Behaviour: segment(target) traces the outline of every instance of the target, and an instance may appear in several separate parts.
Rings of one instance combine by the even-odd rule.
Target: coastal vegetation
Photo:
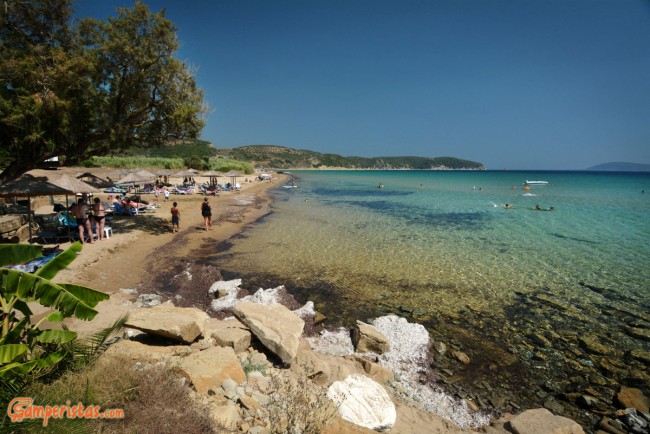
[[[481,163],[452,157],[437,157],[433,158],[408,156],[388,157],[346,157],[336,154],[325,154],[313,151],[294,149],[282,146],[262,145],[252,145],[218,151],[222,154],[238,160],[248,161],[257,166],[269,167],[281,169],[298,168],[325,168],[378,169],[417,169],[421,170],[450,169],[459,169],[480,170],[485,168]]]
[[[78,164],[92,156],[107,155],[117,150],[137,146],[144,148],[197,137],[204,124],[203,116],[207,109],[203,101],[203,92],[197,85],[192,67],[174,57],[179,45],[175,27],[163,12],[153,13],[142,3],[136,2],[132,8],[118,8],[118,15],[105,21],[93,19],[73,20],[72,0],[37,0],[28,2],[5,2],[0,18],[0,115],[0,182],[5,182],[39,166],[47,159],[58,157],[66,165]]]

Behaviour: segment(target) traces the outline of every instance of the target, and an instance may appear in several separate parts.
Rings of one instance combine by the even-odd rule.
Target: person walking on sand
[[[172,205],[171,211],[172,219],[171,217],[172,227],[172,233],[177,232],[179,231],[180,211],[178,207],[177,206],[177,202],[173,202],[173,207]]]
[[[166,202],[168,201],[170,197],[170,193],[168,189],[165,186],[164,193],[164,201]]]
[[[87,213],[88,211],[88,207],[83,198],[80,198],[77,203],[72,206],[70,210],[75,218],[78,226],[79,231],[79,235],[82,245],[85,245],[84,228],[88,232],[91,244],[94,243],[92,230]]]
[[[104,240],[104,235],[105,217],[106,207],[101,203],[100,198],[96,197],[94,200],[93,209],[93,218],[96,222],[95,229],[98,241]]]
[[[201,212],[204,219],[205,230],[211,230],[212,228],[212,210],[207,197],[206,197],[203,202],[201,206]]]

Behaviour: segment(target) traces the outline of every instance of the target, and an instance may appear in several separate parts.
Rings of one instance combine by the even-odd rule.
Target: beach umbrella
[[[236,183],[236,178],[245,176],[242,173],[236,170],[232,170],[223,175],[226,177],[228,177],[232,178],[233,182],[232,181],[233,189]]]
[[[138,173],[130,173],[115,183],[118,184],[127,184],[134,183],[132,184],[141,183],[150,180],[155,175],[151,174],[151,177],[147,176],[142,176]]]
[[[82,174],[77,176],[76,178],[86,183],[94,186],[97,187],[105,186],[108,182],[108,181],[101,178],[89,172],[86,172]]]
[[[46,196],[68,194],[74,193],[73,191],[63,187],[54,184],[50,182],[44,177],[35,177],[29,174],[25,174],[17,179],[6,183],[0,186],[0,197],[27,197],[28,203],[29,239],[29,243],[32,243],[32,222],[31,197],[40,196]]]
[[[184,178],[188,177],[192,177],[196,176],[196,172],[194,172],[187,170],[189,171],[180,171],[172,175],[173,177]]]
[[[53,184],[71,191],[76,194],[80,193],[83,194],[89,194],[102,193],[102,191],[78,179],[65,174],[59,174],[51,177],[49,175],[47,180]],[[68,209],[68,195],[66,192],[66,215],[69,216]],[[70,237],[70,227],[67,223],[68,237]]]

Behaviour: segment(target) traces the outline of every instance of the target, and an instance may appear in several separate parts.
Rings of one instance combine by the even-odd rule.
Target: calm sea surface
[[[504,363],[511,366],[537,363],[552,376],[551,360],[563,367],[567,359],[580,360],[584,366],[598,368],[601,356],[588,348],[580,354],[578,340],[583,333],[622,352],[632,349],[649,350],[647,342],[629,336],[630,327],[650,327],[650,174],[589,172],[449,171],[293,171],[298,188],[276,188],[271,215],[248,229],[219,260],[220,269],[244,278],[244,283],[267,287],[283,284],[303,301],[310,298],[333,322],[348,325],[355,319],[364,319],[394,312],[427,325],[435,339],[450,341],[473,357],[486,357],[486,365]],[[548,185],[522,189],[526,179],[548,181]],[[541,331],[553,352],[539,344],[541,338],[525,338]],[[554,211],[534,211],[536,205]],[[613,376],[601,369],[597,375]],[[624,373],[615,381],[626,382]]]

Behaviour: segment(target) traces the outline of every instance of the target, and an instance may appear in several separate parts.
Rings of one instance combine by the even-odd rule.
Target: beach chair
[[[129,209],[131,210],[128,210],[120,204],[116,202],[113,203],[114,209],[114,214],[128,216],[136,214],[136,210],[132,208]]]

